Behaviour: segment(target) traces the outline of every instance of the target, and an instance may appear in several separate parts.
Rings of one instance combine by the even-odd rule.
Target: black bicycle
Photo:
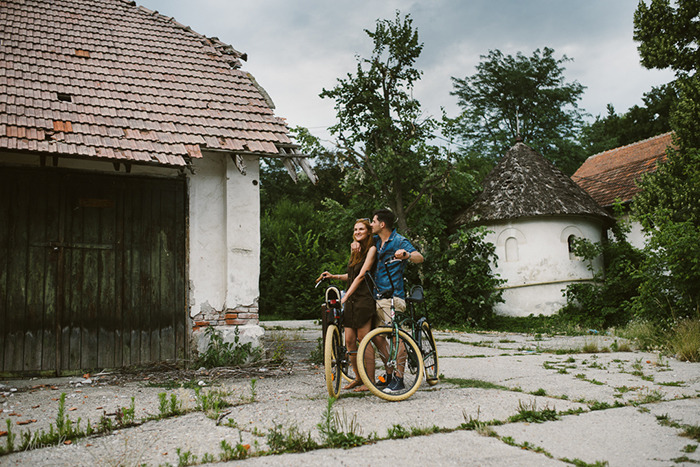
[[[341,294],[337,287],[331,286],[326,289],[322,320],[324,329],[324,368],[326,384],[329,396],[338,398],[340,391],[340,385],[343,378],[349,382],[355,379],[347,349],[345,345],[343,317],[343,309],[341,305]],[[325,279],[322,279],[316,284],[317,288]]]
[[[389,274],[392,289],[389,294],[391,321],[387,324],[377,327],[365,336],[358,347],[358,372],[363,382],[374,395],[389,401],[405,400],[417,391],[425,374],[426,383],[434,386],[439,380],[438,354],[431,328],[426,317],[422,317],[416,320],[416,306],[424,301],[423,287],[414,286],[406,300],[406,311],[397,313],[393,293],[394,285]],[[401,378],[401,383],[393,388],[388,387],[393,376]],[[384,263],[388,274],[390,265],[402,260],[392,259]]]

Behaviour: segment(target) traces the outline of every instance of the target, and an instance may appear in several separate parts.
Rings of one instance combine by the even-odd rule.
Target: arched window
[[[505,242],[506,262],[515,262],[519,260],[518,242],[515,237],[508,237]]]
[[[575,242],[576,236],[572,234],[568,236],[567,240],[568,246],[568,251],[570,260],[574,260],[578,259],[578,258],[575,253]]]

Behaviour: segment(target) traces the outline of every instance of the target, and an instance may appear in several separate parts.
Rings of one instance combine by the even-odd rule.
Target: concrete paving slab
[[[697,443],[689,439],[678,436],[679,430],[674,428],[661,425],[653,414],[636,407],[624,407],[613,409],[596,411],[578,415],[565,416],[561,420],[538,424],[516,423],[493,428],[502,437],[511,437],[517,445],[526,442],[542,448],[557,458],[578,459],[590,464],[605,461],[611,466],[672,465],[674,460],[686,455],[693,462],[700,462],[700,452],[686,453],[683,447]],[[669,402],[665,404],[673,405],[678,402]],[[694,405],[697,410],[698,405],[696,400]]]

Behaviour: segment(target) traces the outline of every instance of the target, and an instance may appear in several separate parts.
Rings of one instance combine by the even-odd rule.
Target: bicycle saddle
[[[418,285],[413,287],[412,288],[409,296],[406,300],[406,302],[420,303],[423,302],[424,298],[423,290],[422,286]]]
[[[340,302],[341,296],[339,291],[337,287],[332,286],[327,288],[325,295],[326,300],[326,304],[328,308],[341,308],[341,304]]]

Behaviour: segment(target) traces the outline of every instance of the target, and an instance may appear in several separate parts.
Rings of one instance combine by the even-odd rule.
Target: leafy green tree
[[[491,265],[496,263],[495,246],[485,241],[486,230],[482,227],[472,229],[462,229],[451,235],[446,245],[436,239],[427,248],[427,255],[432,259],[425,263],[425,273],[426,303],[429,317],[434,324],[451,325],[466,325],[480,327],[488,326],[493,316],[493,308],[495,304],[502,301],[502,292],[497,288],[505,282],[494,275]]]
[[[347,257],[341,258],[336,247],[329,248],[320,228],[321,217],[312,204],[306,201],[283,199],[263,214],[261,221],[261,239],[260,310],[261,316],[282,316],[288,319],[300,319],[315,318],[319,316],[319,310],[314,306],[320,303],[318,292],[314,290],[314,279],[325,269],[336,270],[347,262]]]
[[[700,35],[700,24],[697,20],[700,9],[700,3],[696,0],[675,0],[676,7],[672,5],[670,0],[652,0],[648,6],[645,1],[640,1],[634,15],[634,40],[639,42],[638,48],[641,58],[642,65],[647,68],[672,68],[678,72],[688,74],[696,71],[700,62],[700,48],[698,48],[698,39]]]
[[[493,50],[481,58],[476,74],[463,79],[452,77],[454,90],[451,94],[457,96],[459,105],[462,109],[461,115],[452,121],[452,133],[458,136],[471,157],[484,157],[494,162],[511,147],[519,134],[525,142],[556,164],[565,173],[571,174],[579,167],[584,156],[575,139],[582,124],[582,113],[577,106],[585,87],[575,81],[570,83],[565,81],[563,64],[571,60],[564,55],[559,59],[555,58],[553,49],[546,47],[542,50],[537,49],[530,58],[519,52],[516,56],[505,55],[499,50]]]
[[[700,202],[700,149],[667,150],[668,160],[654,173],[644,177],[640,183],[642,190],[633,201],[633,210],[648,236],[648,257],[643,269],[644,280],[640,287],[640,295],[635,304],[636,314],[656,320],[664,319],[672,321],[685,316],[695,316],[700,318]]]
[[[700,24],[697,20],[700,10],[700,3],[696,0],[677,0],[673,6],[669,0],[652,0],[650,4],[640,2],[634,17],[634,38],[640,43],[638,47],[643,65],[649,68],[672,68],[676,74],[677,103],[671,115],[671,125],[676,134],[677,149],[667,149],[668,160],[657,171],[644,177],[640,183],[642,191],[633,201],[633,211],[649,237],[647,250],[649,254],[642,271],[644,279],[639,289],[640,294],[634,304],[637,315],[660,321],[670,326],[675,320],[687,316],[700,317],[700,183],[700,123],[697,118],[700,113],[700,80],[696,72],[700,63],[700,51],[697,45],[700,38]]]
[[[622,115],[616,113],[612,104],[608,104],[607,115],[602,119],[599,115],[593,123],[583,125],[581,133],[580,142],[586,154],[592,155],[611,149],[630,144],[670,131],[670,116],[671,110],[676,101],[676,92],[672,82],[655,88],[643,95],[644,106],[635,105]]]
[[[398,228],[404,232],[408,230],[407,218],[414,212],[424,199],[437,191],[443,184],[450,167],[437,148],[427,143],[437,123],[432,119],[423,117],[420,104],[413,96],[413,87],[423,73],[414,67],[423,47],[409,15],[402,18],[398,11],[394,20],[378,20],[374,31],[364,30],[375,44],[370,58],[358,58],[355,73],[339,79],[335,87],[321,91],[320,97],[334,99],[338,122],[330,128],[342,153],[338,154],[353,170],[347,172],[344,178],[344,190],[354,195],[373,200],[375,206],[388,205],[398,217]]]
[[[700,79],[696,72],[700,63],[700,49],[698,45],[700,38],[700,24],[697,20],[700,10],[700,3],[696,0],[676,0],[673,5],[670,0],[652,0],[648,6],[644,1],[640,1],[634,16],[634,39],[639,42],[638,49],[643,67],[661,69],[670,68],[675,71],[677,77],[676,84],[678,95],[678,102],[675,110],[671,116],[671,124],[679,139],[681,146],[689,148],[700,148],[700,122],[697,117],[700,113]]]

